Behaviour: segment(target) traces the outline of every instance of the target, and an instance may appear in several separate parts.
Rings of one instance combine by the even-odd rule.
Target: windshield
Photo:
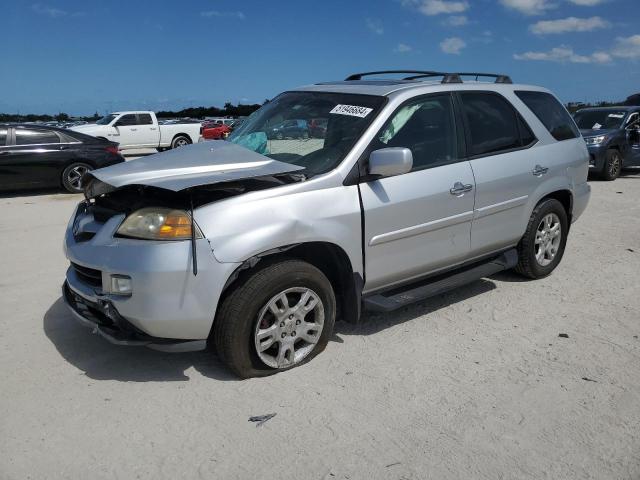
[[[580,111],[575,114],[575,120],[579,128],[584,130],[595,129],[593,130],[606,129],[617,129],[621,127],[624,118],[626,114],[625,110],[606,109],[601,110],[590,110]]]
[[[96,124],[103,125],[107,125],[111,123],[116,117],[116,115],[114,114],[110,114],[103,117],[96,122]]]
[[[324,173],[336,167],[344,158],[377,114],[385,99],[377,96],[318,92],[288,92],[279,96],[252,114],[229,136],[227,140],[277,160],[305,167],[304,173],[308,176]]]

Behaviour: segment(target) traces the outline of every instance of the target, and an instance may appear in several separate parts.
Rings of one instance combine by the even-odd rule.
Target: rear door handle
[[[532,172],[532,174],[536,176],[540,176],[545,174],[548,172],[549,168],[547,167],[543,167],[539,165],[536,165]]]
[[[131,131],[137,131],[137,128],[131,128]]]
[[[469,184],[464,184],[461,182],[455,182],[454,186],[450,189],[450,193],[453,195],[461,195],[470,191],[473,189],[473,185]]]

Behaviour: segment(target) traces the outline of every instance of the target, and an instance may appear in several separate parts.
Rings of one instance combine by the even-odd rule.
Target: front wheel
[[[518,253],[518,263],[515,269],[518,273],[533,279],[538,279],[547,276],[557,267],[563,256],[568,234],[568,217],[563,205],[557,199],[547,199],[538,205],[534,210],[530,218],[526,231],[517,247]]]
[[[218,354],[234,373],[243,378],[268,375],[298,366],[309,361],[325,348],[332,332],[336,314],[336,302],[331,283],[321,271],[308,263],[296,260],[287,260],[266,266],[249,277],[229,294],[222,303],[213,328],[212,339]]]
[[[610,181],[615,180],[620,175],[622,168],[623,163],[621,154],[618,150],[610,149],[606,152],[606,156],[604,164],[603,169],[600,175],[603,180]]]
[[[180,135],[175,137],[172,142],[171,147],[173,149],[185,146],[190,144],[191,143],[189,139],[189,138]]]
[[[80,162],[76,162],[67,166],[62,172],[61,181],[64,188],[71,193],[80,193],[83,191],[82,178],[84,175],[93,169],[90,165]]]

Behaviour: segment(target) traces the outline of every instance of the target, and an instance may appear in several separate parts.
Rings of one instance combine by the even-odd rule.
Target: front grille
[[[88,284],[92,286],[102,288],[102,274],[100,270],[90,268],[79,265],[72,262],[71,265],[79,279]]]

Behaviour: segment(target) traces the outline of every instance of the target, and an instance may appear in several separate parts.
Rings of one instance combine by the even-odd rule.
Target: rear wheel
[[[326,346],[334,326],[336,311],[336,301],[330,282],[320,270],[308,263],[296,260],[286,260],[266,266],[252,275],[231,292],[223,301],[215,321],[212,337],[216,352],[235,374],[243,378],[268,375],[304,364],[321,352]]]
[[[615,180],[620,174],[623,165],[622,156],[618,150],[613,149],[609,149],[606,153],[606,157],[601,175],[600,175],[603,180],[610,181]]]
[[[534,210],[530,218],[526,231],[518,245],[518,263],[515,269],[518,273],[533,279],[538,279],[547,276],[557,267],[563,256],[568,234],[568,217],[563,205],[556,199],[547,199],[539,204]]]
[[[71,193],[79,193],[83,191],[82,178],[85,174],[93,169],[90,165],[80,162],[76,162],[67,166],[63,171],[61,180],[64,188]]]
[[[180,135],[179,135],[174,138],[172,142],[171,147],[173,149],[185,146],[190,144],[191,142],[188,137]]]

